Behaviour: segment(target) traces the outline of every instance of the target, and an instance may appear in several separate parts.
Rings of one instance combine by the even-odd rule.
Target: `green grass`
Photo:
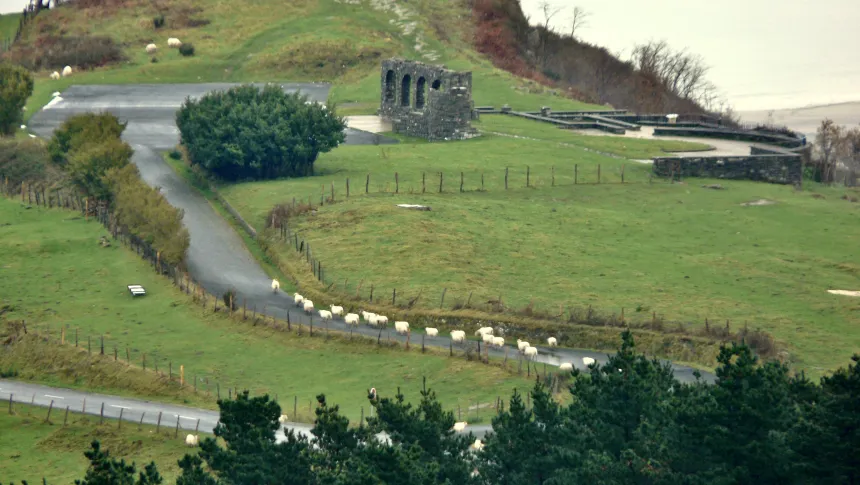
[[[766,329],[786,345],[796,366],[817,372],[843,365],[860,344],[855,327],[860,322],[858,301],[825,293],[827,289],[855,287],[860,268],[851,242],[860,237],[858,205],[840,199],[844,189],[818,189],[827,199],[819,200],[786,186],[689,178],[684,184],[648,183],[649,166],[603,157],[578,148],[521,139],[487,137],[455,143],[408,144],[386,147],[341,147],[319,159],[317,177],[228,185],[219,191],[258,228],[273,204],[311,197],[318,206],[320,187],[336,183],[336,198],[343,202],[346,177],[351,179],[352,196],[348,201],[323,207],[316,215],[294,220],[293,227],[311,244],[326,267],[327,279],[340,286],[348,279],[351,292],[364,279],[364,293],[372,282],[378,295],[389,295],[395,287],[400,298],[410,298],[423,289],[423,305],[437,305],[443,288],[447,288],[446,305],[465,301],[471,291],[473,304],[501,297],[508,307],[521,308],[533,302],[536,307],[558,312],[558,305],[592,306],[600,311],[619,313],[623,307],[629,319],[657,313],[668,319],[703,325],[706,318],[723,324],[728,318],[735,329],[745,324]],[[397,203],[427,204],[434,208],[430,213],[396,209]],[[776,200],[777,205],[744,207],[739,204],[761,198]],[[421,171],[427,173],[429,194],[421,195]],[[525,163],[530,164],[532,190],[525,188]],[[510,165],[510,190],[504,191],[504,166]],[[445,194],[437,195],[439,172],[444,172]],[[727,190],[702,189],[701,184],[720,182]],[[601,165],[601,179],[612,184],[595,185],[597,164]],[[371,173],[370,195],[363,195],[366,173]],[[394,172],[399,171],[400,195],[394,195]],[[465,172],[465,194],[459,194],[460,171]],[[578,165],[579,185],[573,185],[573,164]],[[551,164],[555,164],[556,188],[551,187]],[[619,184],[622,164],[629,184]],[[483,172],[486,192],[476,191]]]
[[[4,14],[0,15],[0,42],[4,42],[14,37],[18,27],[21,15],[20,13],[15,13],[13,14]]]
[[[64,6],[40,14],[24,40],[33,42],[42,24],[61,26],[71,34],[107,35],[124,44],[129,61],[118,65],[78,73],[54,82],[47,71],[37,74],[34,93],[27,105],[28,118],[51,99],[51,93],[75,84],[103,84],[201,82],[326,81],[335,83],[330,96],[330,102],[353,104],[352,114],[374,113],[379,101],[379,67],[382,59],[393,56],[421,58],[415,49],[416,33],[405,35],[396,24],[391,24],[392,14],[375,10],[365,5],[356,6],[340,4],[332,0],[302,0],[285,3],[272,0],[258,0],[252,8],[239,3],[202,0],[193,5],[203,9],[192,17],[210,19],[210,25],[194,28],[164,28],[154,32],[151,21],[156,12],[150,4],[133,3],[128,7],[112,11],[101,9],[82,10]],[[419,0],[408,7],[424,11],[450,29],[450,41],[441,43],[424,18],[417,18],[416,32],[422,35],[427,50],[435,51],[449,68],[473,70],[474,102],[479,105],[507,103],[516,109],[536,109],[545,104],[557,109],[602,108],[555,95],[549,90],[496,69],[485,59],[476,55],[462,39],[467,37],[469,12],[458,3],[447,9],[438,9],[438,0]],[[185,58],[165,45],[169,36],[195,44],[196,56]],[[159,45],[158,63],[153,63],[143,48],[150,40]],[[168,24],[182,2],[166,1]]]
[[[117,420],[106,420],[104,424],[99,424],[99,418],[70,412],[67,424],[63,426],[64,410],[56,408],[52,411],[50,424],[46,422],[47,408],[14,403],[14,414],[9,414],[6,405],[0,413],[0,464],[0,479],[4,484],[26,480],[30,483],[40,483],[43,477],[49,484],[70,483],[83,478],[90,463],[84,455],[93,440],[99,440],[103,450],[109,451],[111,456],[135,462],[138,472],[151,461],[155,462],[166,483],[174,483],[181,471],[176,462],[191,450],[184,445],[185,433],[180,433],[180,438],[173,438],[172,429],[168,432],[163,428],[157,434],[154,426],[144,425],[139,430],[137,424],[125,422],[122,429],[117,429]]]
[[[158,358],[162,372],[170,361],[175,369],[184,364],[186,379],[207,375],[211,383],[220,382],[222,393],[229,387],[249,388],[253,393],[270,392],[289,402],[295,395],[300,403],[306,403],[319,393],[326,393],[331,402],[338,403],[349,418],[357,419],[366,403],[366,388],[375,387],[388,394],[398,385],[411,394],[419,389],[423,375],[448,407],[477,401],[490,402],[530,383],[498,368],[420,352],[380,347],[357,340],[311,338],[304,334],[278,332],[246,322],[234,321],[189,304],[189,299],[156,274],[130,250],[115,246],[100,248],[98,238],[106,232],[94,222],[86,222],[74,213],[40,208],[26,209],[17,202],[0,199],[0,293],[3,305],[12,306],[5,316],[11,320],[25,319],[30,324],[48,325],[56,332],[59,324],[81,329],[81,337],[105,335],[108,353],[115,344],[121,349],[129,345],[134,363],[146,352],[149,369]],[[125,287],[132,282],[146,286],[149,295],[142,299],[131,299]],[[70,387],[81,387],[83,383],[69,382]]]
[[[611,135],[603,135],[599,136],[580,134],[572,130],[561,129],[553,125],[507,115],[484,115],[477,126],[484,131],[527,137],[543,140],[558,142],[616,155],[631,159],[648,159],[661,156],[668,156],[671,152],[692,151],[705,151],[714,148],[709,145],[701,143],[656,138],[652,139],[640,139]]]

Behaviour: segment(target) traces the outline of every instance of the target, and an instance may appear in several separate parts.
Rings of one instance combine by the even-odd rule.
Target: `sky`
[[[722,0],[718,2],[701,0],[547,0],[563,10],[554,18],[553,27],[569,32],[569,18],[574,6],[580,6],[591,14],[579,35],[582,40],[606,47],[626,57],[636,43],[665,39],[673,47],[701,55],[710,69],[708,76],[735,110],[759,110],[791,108],[860,100],[860,0]],[[521,0],[523,9],[533,22],[542,20],[541,5],[544,0]],[[21,11],[29,0],[0,0],[0,13]]]

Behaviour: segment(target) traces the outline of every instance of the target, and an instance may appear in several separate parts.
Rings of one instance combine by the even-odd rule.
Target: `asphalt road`
[[[61,422],[67,406],[70,411],[98,416],[103,413],[106,419],[121,419],[126,422],[156,425],[160,421],[160,425],[168,429],[175,429],[179,424],[179,438],[183,440],[187,434],[196,432],[212,433],[219,419],[219,413],[215,411],[123,397],[113,396],[0,379],[0,403],[8,403],[11,397],[13,402],[49,407],[53,401],[52,422]],[[276,438],[279,442],[285,440],[284,429],[290,429],[299,434],[311,437],[311,424],[288,422],[277,431]],[[472,433],[479,438],[484,436],[490,429],[489,425],[469,425],[463,433]],[[387,436],[383,433],[378,436],[383,442]]]
[[[201,84],[197,85],[132,85],[110,86],[73,86],[62,93],[61,100],[47,106],[30,120],[29,129],[46,138],[70,115],[88,111],[110,110],[129,122],[124,137],[135,149],[133,160],[147,184],[161,188],[167,200],[176,207],[184,210],[184,223],[192,236],[187,257],[190,274],[212,294],[221,294],[231,288],[235,289],[239,298],[258,311],[265,308],[268,315],[306,325],[312,322],[318,330],[338,330],[348,332],[349,328],[340,320],[329,321],[324,328],[318,317],[308,316],[293,304],[293,296],[271,290],[271,281],[227,222],[219,216],[204,197],[190,187],[164,161],[158,152],[174,147],[179,137],[173,119],[175,111],[187,96],[198,96],[210,90],[227,88],[229,84]],[[556,365],[566,361],[583,370],[582,358],[590,357],[601,363],[607,362],[606,352],[540,346],[538,342],[531,342],[540,349],[534,362]],[[285,90],[301,90],[317,101],[325,101],[329,87],[323,84],[283,84]],[[387,330],[380,335],[378,330],[362,324],[352,331],[362,335],[405,342],[406,337]],[[680,381],[689,382],[695,379],[693,368],[672,364],[675,375]],[[516,347],[508,345],[506,350],[492,348],[488,354],[493,357],[517,358]],[[451,344],[449,337],[425,338],[425,345],[448,349]],[[373,136],[366,132],[352,138],[352,144],[372,140]],[[420,345],[422,329],[413,329],[411,345]],[[713,374],[702,372],[702,379],[711,382],[716,378]],[[453,344],[455,351],[463,351],[463,344]],[[465,329],[469,335],[477,329]]]

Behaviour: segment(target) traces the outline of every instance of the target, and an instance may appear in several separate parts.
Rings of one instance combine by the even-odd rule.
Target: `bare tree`
[[[583,28],[588,24],[588,18],[592,14],[583,8],[579,6],[575,6],[573,9],[571,25],[571,32],[570,37],[575,39],[578,31]]]
[[[833,183],[835,171],[840,152],[845,145],[843,133],[843,128],[835,123],[830,119],[824,119],[816,132],[815,145],[818,157],[814,162],[820,182],[827,184]]]
[[[632,52],[631,61],[640,72],[654,77],[658,80],[672,93],[684,99],[702,103],[713,102],[715,87],[705,79],[708,69],[701,57],[683,50],[674,52],[665,40],[660,40],[636,45]]]
[[[548,52],[547,46],[551,31],[550,25],[551,21],[561,10],[561,8],[554,5],[548,0],[543,0],[540,7],[544,17],[544,21],[540,35],[540,66],[541,70],[544,70],[547,64]]]

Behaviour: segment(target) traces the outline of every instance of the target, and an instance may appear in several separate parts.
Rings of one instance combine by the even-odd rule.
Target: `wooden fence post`
[[[424,172],[422,172],[422,194],[424,194],[426,189],[426,173]]]
[[[346,181],[346,196],[348,199],[349,195],[349,178],[347,178]]]
[[[508,176],[509,170],[507,166],[505,169],[505,175],[504,180],[505,190],[509,189],[508,188]]]
[[[483,193],[484,189],[484,174],[482,171],[481,178],[481,190]]]
[[[578,164],[575,164],[575,178],[574,176],[575,181],[575,185],[578,184]]]
[[[443,288],[443,291],[441,296],[440,305],[440,309],[443,308],[444,300],[447,289],[448,288]]]
[[[551,186],[554,187],[555,185],[554,166],[552,166],[551,169]]]
[[[461,170],[460,190],[461,194],[463,192],[464,180],[464,174]]]
[[[365,194],[369,193],[369,186],[370,178],[370,174],[367,174],[366,179],[366,183],[365,190],[366,188]]]
[[[330,186],[331,188],[331,201],[334,202],[335,200],[335,196],[334,185],[332,181]]]
[[[440,194],[443,190],[443,172],[440,172],[439,192]]]
[[[530,168],[531,167],[527,166],[527,187],[531,186],[530,185]]]
[[[621,171],[621,183],[623,184],[625,180],[625,164],[622,164]]]
[[[398,172],[395,172],[395,193],[398,194],[399,192],[399,176]]]
[[[396,289],[397,288],[393,289],[392,298],[392,306],[394,306],[396,301]]]
[[[601,164],[598,164],[597,177],[597,183],[600,184],[601,182]]]

